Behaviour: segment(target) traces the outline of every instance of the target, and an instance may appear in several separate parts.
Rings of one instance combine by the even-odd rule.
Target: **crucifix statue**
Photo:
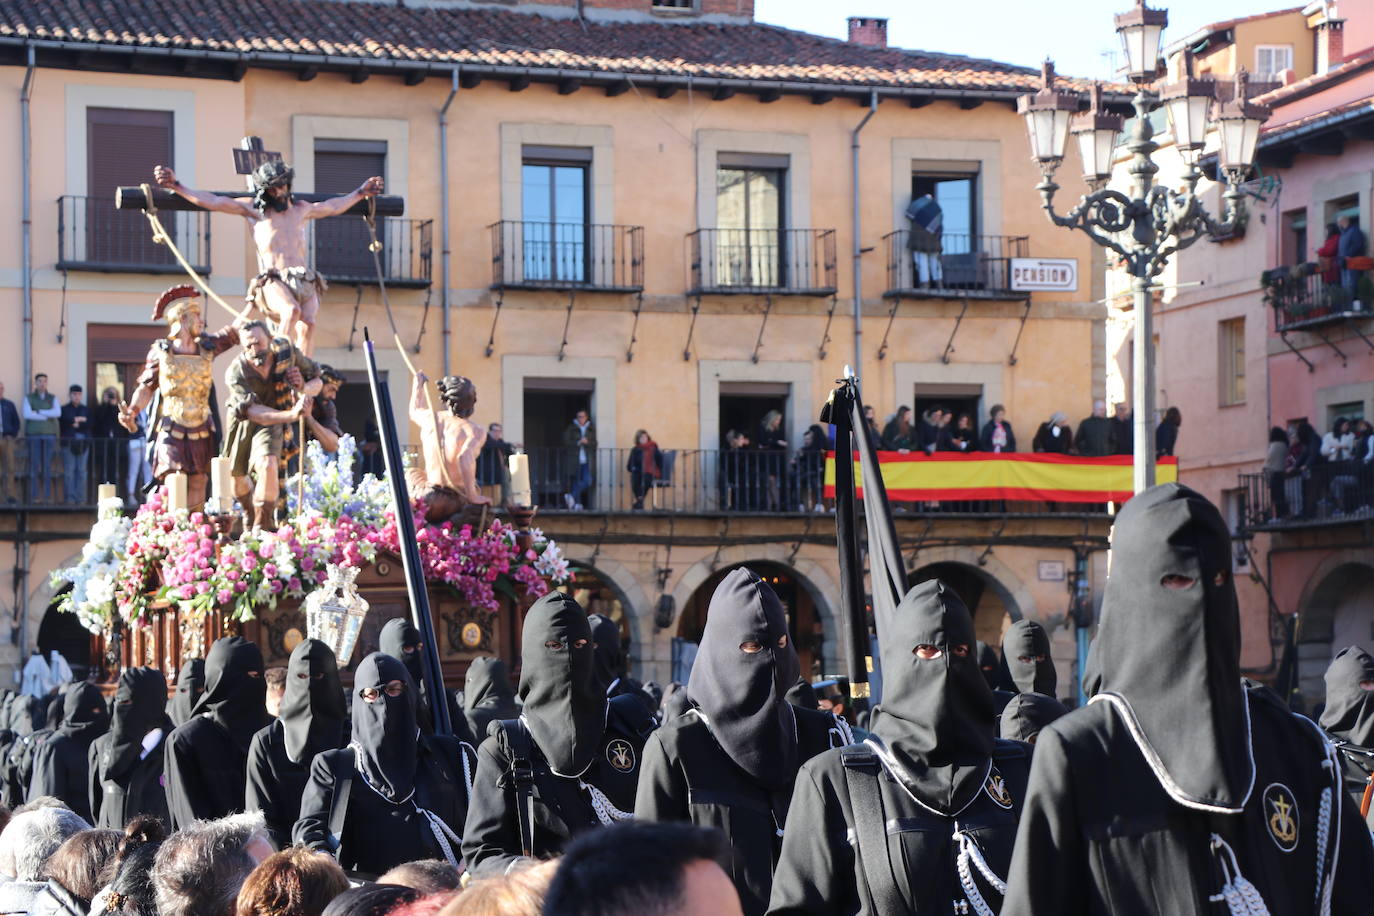
[[[320,299],[327,286],[323,276],[310,265],[307,244],[307,222],[338,215],[383,192],[383,178],[374,175],[349,194],[325,198],[311,194],[311,201],[292,194],[293,170],[276,154],[264,152],[256,138],[248,138],[243,149],[234,151],[240,168],[251,166],[252,196],[239,196],[189,189],[182,185],[171,168],[159,164],[154,170],[155,183],[200,208],[240,216],[249,221],[260,271],[250,284],[245,298],[270,318],[276,335],[291,339],[301,352],[308,355],[313,351],[313,334],[320,306]]]

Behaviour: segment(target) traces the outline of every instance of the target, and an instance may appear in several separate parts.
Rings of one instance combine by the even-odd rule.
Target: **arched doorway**
[[[57,600],[48,605],[40,624],[36,644],[37,650],[48,659],[52,650],[58,650],[72,668],[74,681],[86,680],[90,667],[91,633],[82,626],[76,615],[58,610]]]
[[[807,584],[795,570],[783,564],[769,561],[736,563],[717,571],[698,586],[679,614],[673,656],[673,679],[685,683],[706,623],[710,601],[717,587],[727,574],[735,569],[746,567],[764,579],[777,594],[786,611],[789,627],[801,664],[800,669],[803,677],[814,679],[824,675],[825,635],[822,616]]]
[[[1301,607],[1301,631],[1299,651],[1299,682],[1304,696],[1312,703],[1319,702],[1325,691],[1324,676],[1326,667],[1337,652],[1352,644],[1374,653],[1374,566],[1360,561],[1339,563],[1326,571]]]
[[[570,586],[562,586],[561,590],[570,593],[589,615],[598,614],[615,622],[621,633],[621,647],[628,659],[631,654],[633,629],[628,606],[619,588],[608,578],[586,564],[569,563],[575,577]]]
[[[964,602],[973,617],[977,639],[994,647],[1000,647],[1003,634],[1012,622],[1021,618],[1022,613],[1008,590],[994,578],[976,566],[955,562],[937,562],[918,568],[910,574],[912,585],[938,578],[952,588]]]

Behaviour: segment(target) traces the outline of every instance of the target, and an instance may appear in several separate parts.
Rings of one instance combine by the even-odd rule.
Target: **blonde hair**
[[[503,875],[474,880],[439,912],[438,916],[540,916],[547,891],[557,869],[557,860],[549,860]]]

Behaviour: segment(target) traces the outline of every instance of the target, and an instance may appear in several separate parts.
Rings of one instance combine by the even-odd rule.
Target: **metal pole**
[[[33,365],[33,285],[32,228],[32,158],[31,103],[35,72],[35,50],[30,44],[27,48],[27,67],[21,90],[21,144],[22,310],[22,369],[20,398],[26,396],[32,383]],[[15,575],[15,585],[18,625],[11,637],[19,649],[19,664],[22,665],[28,647],[29,579],[28,573],[31,561],[29,538],[27,531],[28,512],[20,514],[20,528]]]
[[[451,328],[450,320],[451,295],[450,268],[450,231],[448,147],[448,110],[459,88],[459,71],[455,68],[451,75],[451,88],[439,115],[440,200],[441,224],[441,268],[442,358],[443,372],[446,377],[451,374],[450,359]]]
[[[860,133],[877,111],[878,103],[877,91],[873,90],[870,95],[869,110],[852,132],[851,136],[852,180],[852,250],[854,339],[853,372],[862,378],[862,269],[860,167]]]
[[[1152,322],[1151,267],[1157,248],[1156,234],[1148,217],[1134,220],[1131,265],[1135,320],[1133,348],[1133,490],[1138,493],[1154,485],[1156,478],[1155,432],[1155,372]],[[1136,114],[1128,148],[1134,157],[1128,171],[1134,178],[1132,197],[1141,208],[1146,205],[1158,168],[1150,157],[1157,148],[1148,116],[1157,98],[1153,94],[1141,88],[1132,101]]]

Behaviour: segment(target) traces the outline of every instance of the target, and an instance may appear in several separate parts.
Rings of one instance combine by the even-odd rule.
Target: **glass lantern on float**
[[[340,667],[347,665],[354,651],[369,604],[357,591],[355,583],[359,568],[329,564],[326,568],[326,581],[306,597],[303,603],[308,637],[322,641],[331,648]]]

